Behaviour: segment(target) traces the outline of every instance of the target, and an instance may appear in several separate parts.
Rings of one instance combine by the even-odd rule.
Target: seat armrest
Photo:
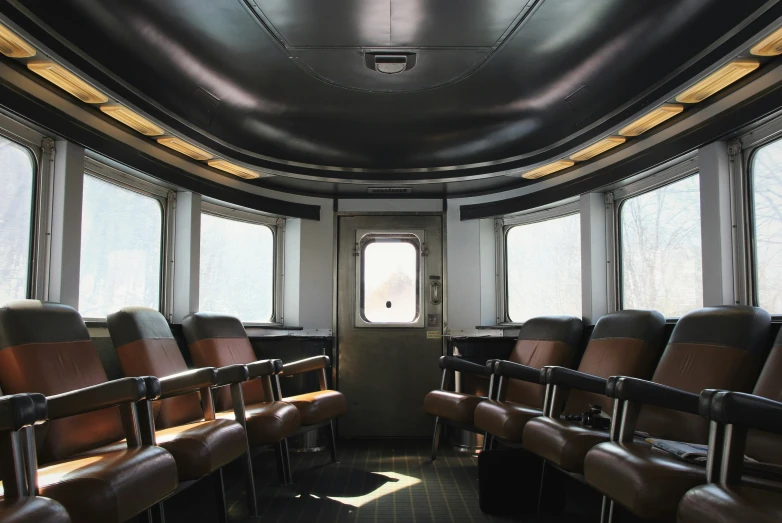
[[[65,393],[47,397],[48,417],[51,420],[63,418],[113,407],[128,403],[134,403],[146,398],[147,393],[144,378],[135,378],[129,377],[111,381]]]
[[[491,375],[491,370],[487,365],[483,365],[471,362],[461,358],[450,356],[441,356],[439,362],[439,368],[446,370],[450,370],[465,373],[482,375],[487,376]]]
[[[605,391],[605,395],[610,398],[616,398],[616,386],[618,381],[621,376],[610,376],[606,381]]]
[[[328,368],[330,367],[330,359],[326,356],[322,355],[295,361],[296,362],[287,363],[282,366],[282,376],[290,376],[306,372]]]
[[[557,366],[547,366],[542,369],[541,376],[543,383],[547,384],[560,386],[594,393],[604,395],[606,388],[607,380],[604,378],[576,371],[565,367]]]
[[[218,380],[217,371],[214,367],[208,367],[190,370],[162,378],[159,378],[161,389],[160,399],[168,398],[196,391],[206,387],[211,387],[217,384]]]
[[[500,360],[495,363],[493,374],[499,376],[535,383],[541,383],[541,369],[539,369],[503,360]]]
[[[0,431],[4,432],[9,431],[15,431],[27,426],[31,426],[39,420],[36,406],[36,402],[31,394],[17,394],[0,397]]]
[[[687,413],[698,414],[699,395],[641,379],[629,377],[618,377],[614,389],[615,397],[621,400],[656,406]]]
[[[724,424],[737,425],[758,430],[782,434],[782,402],[776,401],[746,393],[726,391],[707,391],[701,394],[710,399],[709,419]]]
[[[279,368],[280,370],[284,367],[280,364],[276,364],[281,361],[268,359],[266,360],[262,360],[256,361],[247,365],[249,373],[249,379],[253,379],[264,376],[271,376],[277,373]],[[291,373],[296,375],[297,372]],[[304,370],[299,372],[305,372]]]
[[[233,364],[216,369],[216,376],[217,380],[215,385],[219,387],[236,383],[241,383],[247,381],[249,378],[248,366],[243,364]]]

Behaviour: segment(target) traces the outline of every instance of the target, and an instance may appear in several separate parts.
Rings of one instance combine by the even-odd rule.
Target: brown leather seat
[[[71,521],[64,507],[60,504],[50,499],[41,497],[36,497],[32,498],[23,498],[12,501],[6,501],[0,502],[0,523],[70,523]]]
[[[581,337],[583,325],[580,319],[568,316],[536,317],[524,323],[520,330],[518,340],[509,359],[512,362],[538,369],[551,365],[567,367],[572,366]],[[482,401],[476,406],[474,413],[474,423],[476,428],[501,439],[511,441],[521,441],[525,425],[530,420],[542,414],[544,395],[544,387],[538,383],[533,383],[509,378],[506,391],[497,399]]]
[[[679,320],[653,376],[653,382],[695,394],[709,388],[748,391],[754,383],[764,358],[771,317],[762,309],[743,306],[707,307],[688,313]],[[635,441],[601,443],[588,452],[584,464],[585,478],[590,485],[637,516],[648,520],[673,521],[679,501],[688,490],[706,481],[704,468],[677,460],[668,454],[651,449],[647,442]],[[649,405],[641,406],[635,429],[658,438],[704,444],[708,438],[708,422],[698,415]]]
[[[42,466],[39,470],[39,487],[41,495],[55,500],[63,504],[74,522],[119,522],[127,520],[168,496],[178,487],[176,464],[171,454],[160,447],[130,444],[121,450],[101,453],[86,458],[77,455],[123,439],[126,435],[118,405],[128,414],[130,403],[110,401],[118,386],[125,387],[125,381],[109,382],[82,318],[72,307],[29,299],[10,303],[0,309],[0,386],[5,393],[39,392],[50,397],[49,421],[37,428],[36,441]],[[53,396],[93,386],[91,388],[57,398],[58,410],[52,413]],[[111,408],[95,407],[87,403],[88,399],[96,405],[110,404]],[[143,381],[126,379],[132,385]]]
[[[647,379],[651,376],[661,351],[665,324],[665,318],[658,311],[624,310],[605,315],[598,320],[578,369],[579,372],[604,378],[616,375]],[[540,416],[528,422],[523,433],[524,448],[570,472],[581,473],[585,456],[590,449],[599,443],[609,441],[609,431],[585,427],[578,423],[565,420],[564,415],[584,413],[592,405],[600,405],[604,412],[611,412],[613,400],[604,395],[581,390],[571,390],[562,415]]]
[[[679,506],[677,523],[779,523],[782,519],[782,492],[777,492],[761,489],[737,485],[726,488],[716,484],[710,484],[695,488],[686,493]]]

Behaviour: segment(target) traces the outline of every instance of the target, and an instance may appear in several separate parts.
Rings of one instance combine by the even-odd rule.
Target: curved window
[[[545,315],[570,315],[582,317],[580,215],[574,214],[539,222],[515,226],[507,230],[506,243],[507,298],[509,320],[515,322],[523,322],[533,317]]]
[[[777,141],[762,147],[753,155],[750,170],[752,197],[754,253],[754,273],[757,304],[773,313],[782,313],[782,141]]]
[[[97,177],[85,174],[83,197],[80,281],[79,286],[79,310],[85,318],[105,318],[108,313],[125,306],[143,306],[159,309],[160,304],[162,256],[163,210],[160,200],[120,186]]]
[[[622,204],[619,211],[620,231],[622,309],[652,309],[660,311],[667,317],[679,317],[685,313],[702,306],[702,264],[701,241],[700,192],[698,175],[694,175],[627,199]]]
[[[0,305],[16,299],[23,299],[27,297],[30,274],[30,260],[33,220],[33,202],[35,175],[35,165],[31,153],[25,148],[0,136],[0,212]]]
[[[202,213],[201,229],[200,300],[199,310],[223,313],[237,317],[246,323],[269,323],[273,320],[274,262],[274,236],[269,226]]]

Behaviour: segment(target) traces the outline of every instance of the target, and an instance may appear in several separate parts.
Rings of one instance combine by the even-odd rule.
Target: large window
[[[544,221],[511,227],[507,232],[506,241],[507,307],[508,318],[514,322],[523,322],[531,318],[543,315],[564,314],[580,317],[582,313],[580,219],[578,213]]]
[[[35,165],[31,153],[25,148],[0,136],[0,306],[12,300],[27,298],[28,290],[33,218],[33,200],[35,173]]]
[[[83,197],[80,280],[79,289],[79,310],[85,318],[105,318],[109,312],[125,306],[143,306],[159,309],[161,300],[161,278],[163,247],[163,207],[159,199],[91,175],[85,175]]]
[[[237,317],[246,323],[268,323],[274,321],[274,285],[275,263],[274,235],[270,227],[262,224],[203,213],[201,224],[200,310],[228,314]]]
[[[782,141],[776,141],[758,149],[752,157],[750,168],[752,195],[754,253],[755,263],[754,272],[757,304],[773,313],[782,313]]]
[[[622,309],[655,309],[669,317],[679,317],[685,313],[702,306],[702,265],[699,176],[694,175],[653,190],[628,198],[621,203],[619,214],[620,229]]]

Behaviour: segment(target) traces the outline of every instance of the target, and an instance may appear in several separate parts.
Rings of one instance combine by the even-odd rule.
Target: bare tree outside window
[[[370,243],[365,247],[363,255],[363,265],[362,294],[364,298],[364,316],[367,321],[377,323],[410,323],[415,321],[418,314],[417,293],[418,249],[410,242],[397,240]]]
[[[274,279],[274,238],[271,229],[266,226],[202,213],[201,229],[200,310],[232,315],[247,323],[267,323],[272,320]]]
[[[574,214],[545,221],[512,227],[507,233],[506,247],[508,316],[512,322],[523,322],[533,317],[545,315],[570,315],[582,317],[580,215]]]
[[[33,190],[35,175],[33,158],[30,152],[22,146],[0,137],[0,212],[0,305],[16,299],[26,298],[28,285],[32,230],[33,200]]]
[[[782,313],[782,141],[776,141],[757,150],[752,160],[750,170],[754,213],[755,273],[758,305],[773,313]]]
[[[89,175],[84,176],[79,297],[79,310],[85,318],[104,318],[111,312],[125,306],[143,306],[158,309],[160,305],[160,291],[162,252],[163,209],[159,200]]]
[[[621,240],[622,308],[627,309],[651,309],[658,310],[667,317],[680,317],[685,313],[702,306],[702,262],[699,175],[689,177],[628,199],[620,207]]]

